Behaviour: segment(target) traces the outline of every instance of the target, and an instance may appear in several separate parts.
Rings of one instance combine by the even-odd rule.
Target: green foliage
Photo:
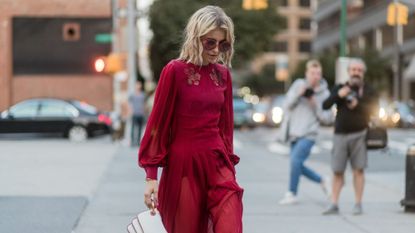
[[[244,66],[251,59],[257,54],[268,49],[272,41],[274,35],[276,34],[280,24],[280,20],[277,14],[275,2],[271,1],[268,9],[256,11],[246,11],[242,9],[242,0],[229,0],[225,1],[215,0],[155,0],[150,9],[150,26],[154,35],[150,47],[150,52],[151,66],[154,76],[157,80],[163,66],[173,59],[178,57],[180,52],[180,47],[183,40],[183,31],[190,16],[198,9],[207,5],[217,5],[223,8],[228,15],[233,19],[235,26],[235,53],[233,62],[233,66],[236,68]]]
[[[284,92],[284,82],[277,81],[275,78],[275,65],[269,64],[264,66],[260,74],[257,75],[253,74],[247,77],[247,78],[243,84],[245,86],[249,86],[253,93],[254,93],[261,97],[271,95],[282,93]]]
[[[188,19],[192,13],[193,10],[199,8],[197,2],[193,0],[182,0],[178,1],[164,0],[155,0],[150,9],[150,27],[153,32],[153,37],[150,46],[150,52],[151,68],[157,81],[158,81],[159,76],[162,69],[171,59],[178,57],[182,40],[183,31]]]
[[[375,88],[382,91],[388,89],[388,83],[390,72],[390,66],[387,59],[382,57],[381,56],[378,51],[372,49],[368,49],[360,52],[351,53],[350,57],[358,57],[362,58],[365,62],[367,67],[367,71],[365,75],[365,81],[371,84]],[[335,82],[335,73],[336,61],[338,56],[338,52],[321,53],[316,57],[322,65],[323,69],[323,76],[328,82],[329,86],[333,86]],[[300,62],[292,76],[293,80],[299,78],[304,77],[305,71],[305,64],[307,61]]]
[[[339,54],[335,53],[331,52],[332,53],[327,53],[321,54],[315,58],[315,59],[319,60],[322,66],[322,72],[323,76],[326,80],[329,85],[329,86],[333,86],[335,82],[335,70],[336,60]],[[302,78],[305,76],[305,68],[306,62],[309,60],[303,60],[298,64],[297,68],[293,74],[291,76],[291,80],[294,81],[295,79]]]
[[[367,49],[364,51],[359,53],[355,53],[350,56],[358,57],[362,58],[365,62],[367,67],[367,71],[365,75],[365,82],[369,83],[378,90],[383,91],[387,90],[389,82],[389,78],[391,73],[390,66],[388,59],[381,56],[377,50],[373,49]]]

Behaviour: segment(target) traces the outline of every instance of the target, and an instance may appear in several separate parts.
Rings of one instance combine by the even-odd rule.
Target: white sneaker
[[[322,181],[321,186],[324,193],[327,197],[329,200],[331,196],[332,185],[331,187],[331,181],[329,177],[326,177],[322,179]]]
[[[291,192],[287,192],[284,197],[284,198],[279,201],[279,204],[282,205],[289,205],[298,203],[298,200],[296,196]]]

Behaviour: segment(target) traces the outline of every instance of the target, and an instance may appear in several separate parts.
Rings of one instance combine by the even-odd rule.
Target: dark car
[[[253,108],[252,104],[248,103],[243,100],[243,98],[238,97],[234,97],[233,100],[234,120],[234,125],[236,128],[243,127],[253,127],[255,124],[252,117],[253,117]]]
[[[20,102],[12,106],[7,110],[3,111],[0,116],[0,133],[60,133],[64,136],[74,141],[82,141],[97,134],[109,133],[111,130],[111,120],[109,116],[100,112],[93,106],[81,101],[73,100],[65,100],[49,98],[40,98],[38,99],[31,99]]]

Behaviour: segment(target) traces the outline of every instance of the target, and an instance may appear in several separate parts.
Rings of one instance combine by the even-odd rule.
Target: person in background
[[[139,145],[141,140],[142,130],[145,118],[145,101],[146,97],[142,90],[142,86],[141,82],[137,82],[136,85],[134,94],[130,96],[128,102],[129,102],[132,114],[131,136],[131,145]]]
[[[344,174],[347,164],[349,160],[353,171],[353,180],[355,195],[355,203],[352,214],[357,215],[363,214],[362,199],[364,187],[364,170],[367,166],[367,150],[365,141],[366,133],[371,114],[376,107],[378,100],[377,93],[368,85],[364,81],[364,77],[366,70],[365,62],[359,58],[352,58],[349,63],[348,68],[349,80],[344,84],[336,85],[331,92],[331,95],[323,102],[323,109],[329,109],[335,104],[337,108],[337,112],[335,120],[331,165],[334,175],[332,187],[332,202],[329,206],[323,213],[324,215],[335,214],[339,213],[338,201],[341,190],[344,184]]]
[[[297,203],[298,186],[302,175],[321,186],[324,192],[328,194],[327,186],[329,182],[316,172],[304,164],[310,155],[312,147],[315,143],[320,125],[320,121],[328,123],[332,118],[331,110],[323,111],[322,106],[322,102],[328,97],[330,93],[327,86],[327,82],[322,78],[322,67],[318,60],[311,60],[306,63],[306,78],[298,79],[292,84],[287,93],[284,105],[285,112],[287,113],[283,120],[281,127],[281,137],[282,141],[290,143],[290,175],[288,191],[278,204],[284,205]]]

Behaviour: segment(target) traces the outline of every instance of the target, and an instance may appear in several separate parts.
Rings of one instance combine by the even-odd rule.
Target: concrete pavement
[[[0,138],[0,233],[19,233],[23,232],[38,233],[70,233],[89,201],[96,193],[96,189],[101,184],[102,175],[107,169],[109,164],[117,149],[106,136],[92,139],[84,143],[73,143],[61,138],[37,137],[24,137],[9,138],[5,137]]]
[[[283,154],[274,154],[264,147],[259,147],[254,143],[239,141],[237,132],[236,151],[241,156],[241,161],[237,168],[237,175],[239,183],[245,189],[244,198],[244,233],[275,233],[279,232],[302,233],[332,232],[341,233],[408,233],[415,232],[415,214],[404,213],[399,203],[404,194],[404,171],[382,172],[374,172],[368,173],[364,198],[364,215],[360,216],[351,215],[353,200],[352,180],[348,171],[345,188],[342,193],[340,202],[341,214],[337,216],[322,216],[321,213],[328,203],[319,186],[305,179],[301,180],[299,193],[300,203],[292,206],[278,206],[278,201],[284,194],[287,188],[288,180],[288,156]],[[125,232],[126,226],[135,214],[145,209],[143,202],[144,174],[143,170],[137,168],[137,148],[129,148],[120,146],[103,176],[101,182],[86,208],[73,232],[78,233],[104,233]],[[327,163],[316,161],[310,161],[309,165],[324,175],[330,175],[330,169]]]

